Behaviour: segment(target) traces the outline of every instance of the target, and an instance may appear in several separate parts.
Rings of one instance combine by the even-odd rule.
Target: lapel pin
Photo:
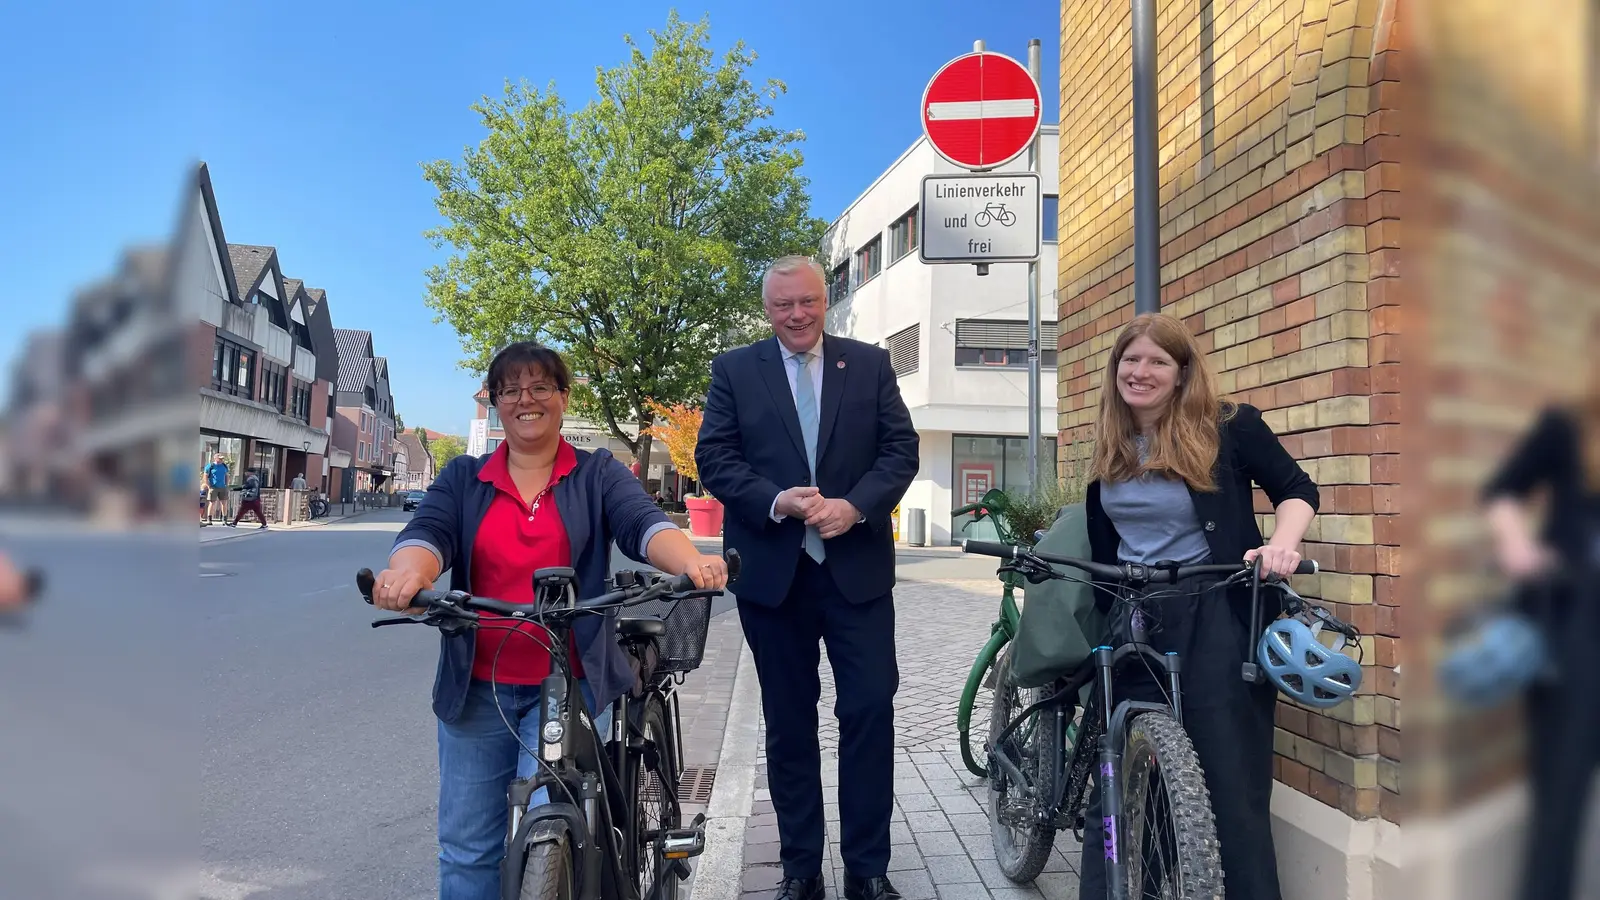
[[[846,366],[845,360],[841,359],[836,362],[836,367],[843,370]]]

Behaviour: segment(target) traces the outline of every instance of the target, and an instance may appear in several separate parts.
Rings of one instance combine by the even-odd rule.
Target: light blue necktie
[[[804,441],[811,474],[811,484],[816,485],[816,456],[819,421],[817,401],[812,380],[808,372],[808,365],[811,357],[811,353],[801,353],[794,357],[796,365],[796,382],[795,403]],[[804,547],[810,557],[820,564],[825,558],[824,544],[817,527],[806,525]]]

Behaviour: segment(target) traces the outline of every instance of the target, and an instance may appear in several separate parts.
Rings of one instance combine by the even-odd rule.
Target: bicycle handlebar
[[[988,556],[1017,561],[1035,559],[1050,564],[1074,567],[1100,580],[1118,583],[1140,582],[1151,583],[1171,583],[1193,576],[1234,574],[1247,569],[1247,564],[1212,564],[1170,567],[1127,563],[1120,565],[1111,565],[1080,559],[1046,554],[1021,546],[969,539],[961,541],[963,553]],[[1305,559],[1298,566],[1295,574],[1316,574],[1319,567],[1315,560]]]
[[[428,618],[453,619],[474,622],[480,618],[479,613],[486,612],[511,618],[532,621],[570,618],[580,613],[596,612],[611,608],[637,605],[669,595],[698,593],[689,575],[651,577],[646,573],[631,573],[632,577],[644,580],[577,603],[569,607],[547,607],[538,603],[520,604],[484,597],[476,597],[464,591],[419,590],[412,598],[412,605],[428,610],[424,618],[405,616],[375,621],[373,627],[390,624],[426,622]],[[356,577],[358,589],[366,602],[371,605],[375,576],[369,568],[361,568]],[[730,582],[737,578],[740,568],[740,558],[736,549],[730,548],[723,553],[727,562]],[[722,591],[707,592],[718,595]]]

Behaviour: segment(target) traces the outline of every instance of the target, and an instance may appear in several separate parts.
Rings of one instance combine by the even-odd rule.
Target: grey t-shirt
[[[1103,482],[1101,486],[1101,505],[1120,535],[1119,557],[1121,561],[1148,564],[1169,560],[1185,565],[1199,564],[1209,557],[1210,550],[1186,484],[1180,479],[1147,473],[1137,478],[1119,482]],[[1136,439],[1141,461],[1148,458],[1147,441],[1141,436]]]

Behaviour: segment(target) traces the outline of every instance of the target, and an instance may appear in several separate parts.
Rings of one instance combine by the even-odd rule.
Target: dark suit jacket
[[[780,343],[774,337],[721,355],[715,360],[695,456],[702,485],[725,505],[724,542],[742,554],[742,573],[734,588],[740,600],[768,606],[779,605],[788,593],[802,551],[803,521],[792,517],[776,523],[769,516],[775,496],[786,488],[810,484],[810,471]],[[864,602],[890,593],[894,583],[894,552],[891,515],[919,469],[919,439],[903,400],[886,350],[847,338],[823,336],[823,372],[819,414],[816,480],[824,497],[846,499],[866,520],[825,543],[828,565],[841,592],[852,602]]]
[[[1252,483],[1261,487],[1275,508],[1288,499],[1301,499],[1317,510],[1321,501],[1318,487],[1282,445],[1254,406],[1239,403],[1233,416],[1221,425],[1218,460],[1213,470],[1218,490],[1211,492],[1189,491],[1211,553],[1212,561],[1217,564],[1241,563],[1246,551],[1262,546],[1263,540],[1254,512]],[[1100,481],[1089,484],[1086,496],[1087,520],[1093,560],[1109,564],[1117,564],[1120,536],[1100,502]],[[1103,610],[1109,608],[1111,598],[1098,591],[1096,601]]]

